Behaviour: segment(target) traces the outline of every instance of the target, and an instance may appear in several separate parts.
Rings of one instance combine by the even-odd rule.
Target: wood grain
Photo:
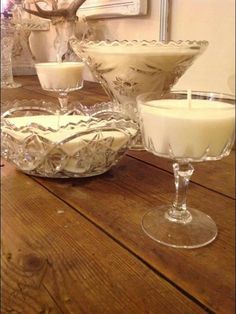
[[[156,274],[143,263],[135,257],[83,217],[39,185],[29,177],[6,165],[3,169],[2,183],[3,205],[3,214],[4,255],[11,257],[9,261],[5,259],[3,270],[3,309],[17,313],[57,313],[42,293],[46,289],[56,302],[62,313],[141,313],[184,313],[189,314],[206,313],[202,308],[195,304],[172,286]]]
[[[1,102],[8,101],[13,101],[17,99],[21,100],[26,99],[43,99],[46,101],[50,101],[58,104],[57,96],[57,92],[51,92],[43,90],[39,85],[38,81],[36,77],[30,77],[22,81],[23,87],[19,89],[11,89],[11,93],[8,89],[3,89],[1,95]],[[84,105],[93,105],[100,102],[104,102],[109,101],[108,97],[104,93],[99,87],[94,93],[92,89],[95,83],[91,84],[91,82],[87,82],[82,90],[75,92],[69,93],[68,98],[69,96],[69,102],[73,102],[76,101],[80,102]]]
[[[8,241],[12,240],[13,244],[15,241],[15,237],[7,235],[8,239],[7,243],[3,245],[2,252],[1,267],[2,277],[1,284],[2,288],[1,299],[1,313],[39,313],[43,314],[52,313],[63,313],[50,295],[45,287],[40,284],[46,270],[46,261],[33,253],[27,254],[24,252],[23,256],[20,249],[12,246]]]
[[[196,183],[232,198],[235,199],[235,150],[233,150],[229,156],[218,161],[207,162],[199,163],[194,164],[195,171],[191,179],[191,181]],[[157,167],[173,173],[172,168],[172,162],[169,160],[155,156],[153,154],[143,151],[129,151],[128,155],[133,157],[139,160],[142,160],[146,162]]]
[[[232,313],[234,306],[234,294],[233,290],[234,284],[234,224],[235,218],[234,213],[235,209],[233,200],[194,184],[190,186],[188,195],[189,205],[202,210],[214,219],[219,229],[218,239],[209,246],[195,250],[179,250],[162,246],[146,236],[141,229],[141,219],[146,211],[156,206],[170,202],[174,191],[173,176],[167,172],[128,157],[126,157],[111,171],[105,175],[90,179],[57,181],[45,179],[35,179],[56,195],[68,203],[125,246],[169,280],[179,286],[179,288],[190,294],[200,302],[214,311],[225,313]]]

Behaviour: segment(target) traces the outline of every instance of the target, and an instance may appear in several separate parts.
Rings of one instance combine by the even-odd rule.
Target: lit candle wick
[[[188,89],[187,91],[187,95],[188,109],[191,109],[191,98],[192,100],[191,95],[191,89]]]

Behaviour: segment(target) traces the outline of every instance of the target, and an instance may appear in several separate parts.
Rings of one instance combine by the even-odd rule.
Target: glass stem
[[[189,163],[174,163],[173,166],[174,175],[175,179],[175,184],[176,192],[175,199],[171,207],[167,213],[166,214],[166,218],[172,221],[185,224],[191,221],[192,217],[190,213],[187,209],[186,200],[186,196],[187,190],[189,183],[190,178],[193,174],[194,170],[193,166]]]
[[[58,98],[60,105],[61,112],[66,113],[68,110],[68,96],[67,92],[60,92]]]

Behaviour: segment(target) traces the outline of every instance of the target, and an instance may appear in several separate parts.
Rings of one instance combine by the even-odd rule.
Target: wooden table
[[[170,202],[174,192],[173,179],[170,162],[153,156],[145,152],[130,151],[114,168],[105,174],[96,177],[79,179],[47,179],[28,176],[18,171],[11,165],[2,160],[2,293],[2,313],[84,313],[88,314],[105,313],[145,314],[182,313],[234,313],[235,263],[235,211],[234,152],[228,157],[220,161],[197,164],[188,193],[188,204],[201,209],[213,218],[219,229],[219,235],[213,243],[205,247],[191,250],[170,248],[157,243],[143,233],[140,223],[142,216],[150,207]],[[36,77],[17,77],[16,80],[22,82],[22,88],[2,90],[2,100],[27,99],[35,98],[56,101],[56,95],[42,90]],[[80,92],[71,94],[72,99],[80,99],[82,103],[89,104],[108,100],[106,96],[98,84],[88,82]]]

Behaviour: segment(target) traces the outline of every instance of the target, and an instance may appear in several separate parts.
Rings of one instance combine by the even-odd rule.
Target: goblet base
[[[18,88],[22,86],[23,85],[19,83],[12,81],[14,82],[1,82],[1,88],[5,89],[10,88]]]
[[[202,212],[192,208],[187,208],[193,219],[188,219],[186,223],[172,221],[167,218],[168,206],[160,206],[146,213],[143,218],[142,223],[142,227],[145,233],[154,240],[158,242],[167,246],[178,248],[184,248],[188,249],[197,248],[204,246],[212,242],[216,238],[217,234],[217,227],[215,223],[211,217]]]

